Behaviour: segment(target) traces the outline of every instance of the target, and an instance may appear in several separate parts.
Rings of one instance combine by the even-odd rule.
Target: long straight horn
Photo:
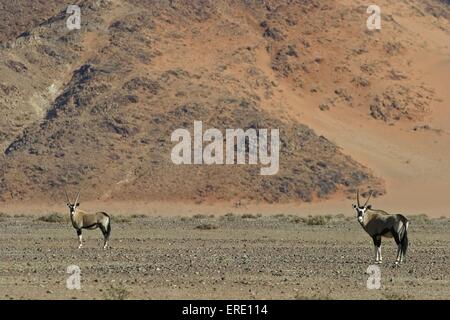
[[[373,191],[371,189],[369,196],[366,201],[364,205],[364,208],[366,206],[370,199],[372,195]]]
[[[360,202],[359,193],[359,189],[357,189],[357,204],[359,208],[360,206]]]
[[[67,202],[70,203],[71,203],[70,198],[69,198],[66,190],[64,187],[64,191],[66,198]]]
[[[80,191],[78,191],[76,199],[74,204],[76,205],[78,202],[80,194]]]

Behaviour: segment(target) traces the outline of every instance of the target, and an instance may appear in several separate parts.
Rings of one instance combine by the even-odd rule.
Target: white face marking
[[[71,215],[74,215],[76,210],[78,206],[75,204],[68,204],[68,205],[70,212]]]
[[[367,207],[357,207],[355,208],[357,212],[357,218],[360,223],[362,223],[364,219],[364,214],[366,213],[367,209]]]

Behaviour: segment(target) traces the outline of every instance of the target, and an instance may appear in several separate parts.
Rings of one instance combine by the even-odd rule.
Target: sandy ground
[[[410,247],[407,263],[397,269],[393,265],[396,247],[391,239],[385,240],[383,250],[384,263],[381,267],[381,289],[368,291],[366,284],[368,277],[366,271],[372,260],[373,251],[370,239],[353,218],[333,217],[325,225],[309,225],[306,218],[286,215],[243,218],[237,215],[219,216],[213,217],[117,217],[112,226],[111,248],[105,251],[101,249],[100,231],[84,231],[86,241],[83,249],[78,250],[75,232],[67,222],[55,223],[39,221],[34,217],[2,217],[0,223],[0,299],[103,299],[107,298],[146,299],[368,299],[450,299],[449,249],[450,245],[450,219],[428,219],[424,217],[413,217],[410,229]],[[66,280],[70,275],[65,271],[69,265],[78,265],[81,271],[81,290],[66,289]],[[201,231],[197,226],[207,226]]]

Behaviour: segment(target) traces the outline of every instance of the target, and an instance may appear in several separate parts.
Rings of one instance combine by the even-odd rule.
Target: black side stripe
[[[81,228],[89,228],[99,224],[95,223],[89,226],[84,226]]]

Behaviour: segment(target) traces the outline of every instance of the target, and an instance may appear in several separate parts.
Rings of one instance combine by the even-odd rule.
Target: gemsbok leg
[[[401,246],[399,236],[398,234],[394,234],[394,239],[397,245],[397,253],[395,263],[397,266],[399,262],[400,261],[402,249]]]
[[[374,236],[373,239],[375,251],[375,263],[380,263],[382,262],[381,251],[381,237],[377,236]]]
[[[110,224],[110,220],[108,218],[108,222],[106,226],[104,224],[100,224],[100,228],[104,237],[104,244],[103,248],[106,249],[108,245],[108,242],[111,230]]]
[[[403,263],[404,261],[408,246],[408,238],[407,233],[408,223],[407,221],[404,233],[401,242],[401,244],[402,250],[400,263],[401,261]]]
[[[76,231],[78,236],[79,244],[78,249],[81,249],[82,247],[82,231],[81,229],[77,229]]]

